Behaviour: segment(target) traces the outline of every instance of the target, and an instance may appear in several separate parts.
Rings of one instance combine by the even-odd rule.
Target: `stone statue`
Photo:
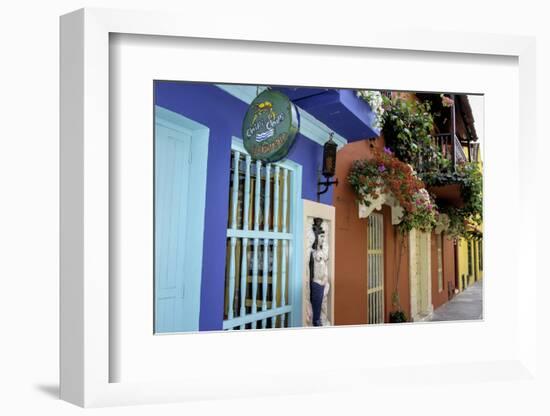
[[[309,301],[307,305],[307,316],[306,325],[321,326],[330,325],[328,318],[328,296],[330,288],[328,267],[329,253],[329,242],[327,224],[320,218],[313,218],[311,226],[307,236],[308,249],[306,254],[309,258],[309,286],[305,297]]]

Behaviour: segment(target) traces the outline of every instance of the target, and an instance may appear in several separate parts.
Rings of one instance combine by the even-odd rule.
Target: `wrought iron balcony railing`
[[[423,173],[432,170],[439,169],[441,164],[441,158],[448,161],[448,166],[454,171],[457,164],[474,161],[476,163],[479,159],[479,143],[471,143],[465,146],[460,141],[456,135],[451,133],[442,133],[434,136],[431,144],[423,148],[419,149],[415,166],[416,172]],[[465,154],[465,147],[467,152]]]
[[[454,160],[455,164],[461,162],[465,162],[468,160],[465,154],[461,143],[456,134],[448,133],[444,133],[442,134],[437,134],[435,137],[434,144],[444,157],[452,161]]]

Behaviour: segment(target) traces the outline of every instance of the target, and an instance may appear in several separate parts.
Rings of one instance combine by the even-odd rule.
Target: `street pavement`
[[[434,321],[475,320],[482,319],[483,308],[482,307],[482,300],[483,294],[482,281],[478,281],[473,284],[460,293],[456,295],[448,302],[438,308],[434,311],[430,320]]]

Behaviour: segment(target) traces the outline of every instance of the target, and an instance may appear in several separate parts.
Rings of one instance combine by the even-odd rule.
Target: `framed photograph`
[[[369,37],[311,31],[250,31],[247,37],[234,35],[230,25],[208,29],[193,23],[183,28],[174,14],[85,9],[61,17],[61,398],[81,406],[153,403],[210,398],[333,391],[387,378],[386,369],[411,385],[422,371],[445,383],[452,376],[436,368],[453,368],[469,381],[525,378],[534,371],[535,323],[527,317],[534,313],[534,253],[528,249],[536,217],[529,212],[528,149],[517,144],[533,130],[534,42],[531,38],[450,33],[433,35],[374,27]],[[475,344],[476,358],[463,354]],[[510,227],[510,214],[520,226]]]

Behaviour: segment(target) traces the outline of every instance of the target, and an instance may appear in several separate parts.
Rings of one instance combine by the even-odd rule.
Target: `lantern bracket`
[[[326,193],[331,185],[338,185],[338,179],[332,180],[331,179],[335,174],[336,163],[337,145],[333,140],[334,132],[330,132],[328,141],[323,145],[323,153],[322,172],[319,173],[317,199],[318,203],[320,199],[320,195]],[[326,180],[321,181],[321,174]],[[325,187],[321,191],[321,186]]]
[[[324,181],[319,181],[318,184],[318,190],[317,194],[318,198],[318,202],[320,196],[328,191],[330,186],[334,185],[338,185],[338,181],[337,177],[335,180],[330,180],[330,179],[326,177]],[[323,190],[321,190],[321,186],[325,186]]]

